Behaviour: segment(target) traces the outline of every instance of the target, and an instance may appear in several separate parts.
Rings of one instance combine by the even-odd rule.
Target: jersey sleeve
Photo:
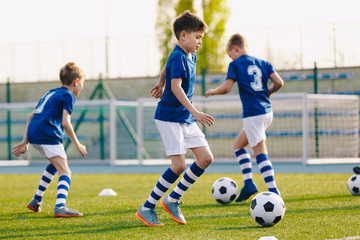
[[[187,76],[185,64],[182,57],[179,56],[179,57],[174,58],[171,63],[171,78],[169,79],[180,78],[187,78]]]
[[[69,93],[63,96],[63,109],[65,109],[70,113],[68,114],[72,114],[73,108],[75,101],[75,96],[73,94]]]
[[[231,62],[229,65],[227,73],[226,79],[233,79],[233,80],[237,81],[237,74],[236,67],[234,62]]]
[[[269,76],[273,73],[275,72],[275,70],[270,62],[266,62],[267,64],[267,68]]]

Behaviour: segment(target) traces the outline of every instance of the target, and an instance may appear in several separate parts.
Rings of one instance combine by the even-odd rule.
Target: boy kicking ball
[[[147,200],[138,210],[135,215],[141,221],[148,226],[163,226],[164,224],[159,221],[155,209],[156,204],[186,168],[185,159],[186,150],[189,149],[194,153],[196,160],[185,172],[182,178],[173,191],[160,202],[162,208],[168,212],[173,220],[180,224],[187,224],[180,208],[180,198],[191,185],[203,174],[205,170],[213,161],[213,156],[204,135],[199,128],[195,121],[201,123],[204,127],[213,125],[214,120],[210,115],[197,111],[191,102],[194,90],[194,85],[196,70],[196,50],[200,48],[202,38],[207,29],[205,22],[196,15],[189,11],[185,11],[175,19],[173,27],[178,43],[170,55],[165,66],[161,72],[159,83],[151,90],[152,94],[155,98],[161,98],[155,113],[155,122],[160,134],[165,147],[166,155],[171,157],[171,166],[165,171],[156,184]]]
[[[64,137],[64,130],[74,145],[77,151],[83,156],[87,155],[86,147],[80,143],[71,124],[71,115],[75,101],[75,97],[82,91],[85,79],[85,75],[82,69],[73,63],[67,63],[60,71],[60,78],[62,87],[49,90],[40,100],[35,109],[29,116],[27,120],[24,136],[22,142],[12,148],[12,153],[16,156],[26,153],[28,149],[29,143],[40,152],[43,156],[47,158],[50,162],[43,173],[39,186],[32,200],[28,203],[27,207],[34,212],[41,212],[42,199],[45,191],[56,173],[60,173],[57,187],[57,195],[56,204],[54,210],[54,217],[82,217],[84,214],[66,207],[66,201],[71,181],[71,172],[68,165],[67,158],[62,142]]]

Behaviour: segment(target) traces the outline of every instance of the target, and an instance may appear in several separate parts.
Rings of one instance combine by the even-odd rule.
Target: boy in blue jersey
[[[71,172],[68,165],[67,158],[62,142],[64,137],[64,130],[74,145],[77,151],[84,157],[87,153],[86,147],[80,143],[71,124],[71,115],[75,101],[75,97],[82,91],[85,79],[85,75],[82,69],[75,64],[70,62],[65,65],[60,71],[60,78],[62,87],[49,90],[40,100],[35,109],[29,116],[27,120],[24,136],[21,143],[12,148],[12,152],[16,157],[27,152],[29,143],[50,161],[44,172],[37,190],[34,197],[27,206],[30,210],[40,213],[43,195],[54,176],[58,171],[59,177],[57,188],[57,195],[56,204],[54,210],[54,217],[80,217],[84,214],[66,207],[66,201],[70,185]]]
[[[270,95],[280,89],[284,83],[282,79],[277,73],[269,62],[247,55],[247,41],[241,34],[234,34],[228,41],[226,49],[228,55],[233,61],[229,64],[226,80],[223,84],[214,89],[209,89],[205,94],[205,98],[211,95],[224,94],[228,92],[232,89],[234,83],[238,82],[238,88],[243,108],[243,128],[235,139],[234,146],[235,154],[242,170],[244,181],[244,185],[236,201],[239,202],[247,200],[250,196],[258,191],[256,186],[252,178],[252,165],[250,155],[245,147],[249,144],[253,148],[257,163],[269,191],[281,195],[276,185],[273,168],[268,156],[268,153],[265,141],[266,137],[265,132],[272,122],[273,116],[271,104],[269,100]],[[272,86],[268,88],[268,78],[273,82]]]
[[[186,168],[185,159],[185,154],[188,148],[194,153],[196,160],[186,171],[182,178],[173,191],[160,202],[162,208],[168,212],[174,221],[181,224],[187,224],[180,208],[180,198],[189,187],[203,174],[205,170],[213,161],[213,156],[204,135],[196,124],[196,121],[200,122],[204,127],[213,125],[214,120],[210,115],[197,111],[192,104],[192,100],[196,70],[196,51],[200,47],[202,38],[207,29],[206,23],[196,15],[189,11],[185,11],[174,20],[173,29],[178,42],[168,59],[166,64],[161,72],[159,81],[151,91],[152,95],[156,98],[161,98],[155,113],[155,122],[165,147],[166,156],[170,156],[171,161],[171,165],[163,174],[153,189],[147,200],[138,210],[135,215],[141,221],[148,226],[160,226],[165,225],[159,221],[155,210],[155,206],[160,199]]]

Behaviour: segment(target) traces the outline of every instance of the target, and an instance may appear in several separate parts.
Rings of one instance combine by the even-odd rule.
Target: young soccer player
[[[47,158],[50,162],[43,173],[40,183],[33,199],[28,203],[27,207],[34,212],[40,212],[41,208],[43,195],[57,171],[59,178],[57,188],[57,195],[56,204],[54,210],[54,217],[80,217],[84,214],[66,207],[66,201],[71,181],[71,172],[68,165],[66,153],[62,144],[64,134],[64,130],[74,145],[77,151],[84,157],[87,153],[86,147],[80,143],[71,124],[71,116],[76,96],[82,91],[85,79],[85,75],[82,69],[75,64],[70,62],[65,65],[60,71],[60,79],[62,87],[50,90],[42,97],[34,110],[29,116],[27,120],[24,136],[21,143],[13,147],[12,152],[16,157],[27,152],[29,143],[40,152],[43,156]]]
[[[148,226],[160,226],[165,225],[159,221],[155,209],[156,204],[169,188],[178,178],[181,173],[186,169],[185,158],[186,149],[190,149],[194,154],[197,160],[186,171],[182,178],[173,191],[160,202],[161,206],[169,213],[173,220],[181,224],[186,224],[186,221],[181,211],[179,200],[186,190],[203,174],[205,170],[213,161],[213,156],[204,135],[196,124],[196,121],[200,122],[204,127],[213,125],[214,121],[213,117],[207,114],[197,111],[192,104],[192,100],[196,70],[196,61],[197,57],[195,53],[200,47],[202,38],[207,29],[206,23],[196,15],[189,11],[185,11],[175,19],[173,26],[173,30],[178,42],[168,59],[166,64],[161,72],[159,81],[151,90],[152,95],[156,98],[161,98],[155,113],[155,122],[160,134],[165,147],[166,155],[171,157],[171,165],[162,175],[153,189],[147,200],[138,210],[135,215],[141,221]]]
[[[269,62],[247,55],[247,41],[241,34],[234,34],[229,40],[226,47],[227,54],[233,61],[229,64],[226,80],[223,84],[216,88],[208,90],[205,94],[205,97],[220,94],[224,94],[228,92],[232,89],[234,82],[238,82],[238,88],[243,108],[243,128],[235,139],[234,146],[235,154],[241,168],[244,180],[244,186],[236,200],[237,202],[244,201],[257,192],[257,187],[253,181],[252,176],[252,165],[250,155],[245,147],[249,144],[253,148],[257,163],[269,191],[279,194],[274,177],[274,173],[271,162],[268,156],[267,146],[265,142],[266,138],[265,132],[272,122],[273,116],[271,104],[269,100],[269,96],[281,88],[284,84],[282,79],[277,73]],[[273,82],[272,86],[268,88],[268,78]]]

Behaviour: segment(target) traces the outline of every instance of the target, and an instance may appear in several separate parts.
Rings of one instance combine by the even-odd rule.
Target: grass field
[[[134,215],[138,208],[146,199],[160,175],[156,174],[107,174],[73,175],[71,188],[68,198],[67,205],[84,213],[84,218],[57,219],[53,217],[53,208],[55,201],[57,176],[49,187],[44,197],[44,202],[52,207],[43,206],[43,210],[40,214],[32,212],[26,208],[26,204],[30,201],[36,189],[40,179],[40,175],[28,175],[4,174],[0,177],[1,186],[0,191],[0,239],[157,239],[258,239],[263,236],[274,236],[279,239],[335,239],[360,236],[360,228],[358,223],[360,215],[360,198],[350,195],[347,189],[347,181],[351,174],[277,174],[276,179],[286,206],[286,212],[284,218],[275,226],[268,228],[261,227],[252,220],[249,211],[250,199],[244,203],[232,203],[226,206],[216,203],[211,194],[211,187],[213,182],[225,174],[205,174],[182,196],[182,210],[187,221],[187,225],[180,225],[173,221],[167,213],[158,206],[160,214],[159,219],[166,225],[162,227],[147,227],[137,220]],[[118,196],[99,197],[98,193],[105,188],[112,188]],[[254,179],[261,192],[266,190],[260,174],[254,174]],[[240,174],[226,174],[242,186]]]

